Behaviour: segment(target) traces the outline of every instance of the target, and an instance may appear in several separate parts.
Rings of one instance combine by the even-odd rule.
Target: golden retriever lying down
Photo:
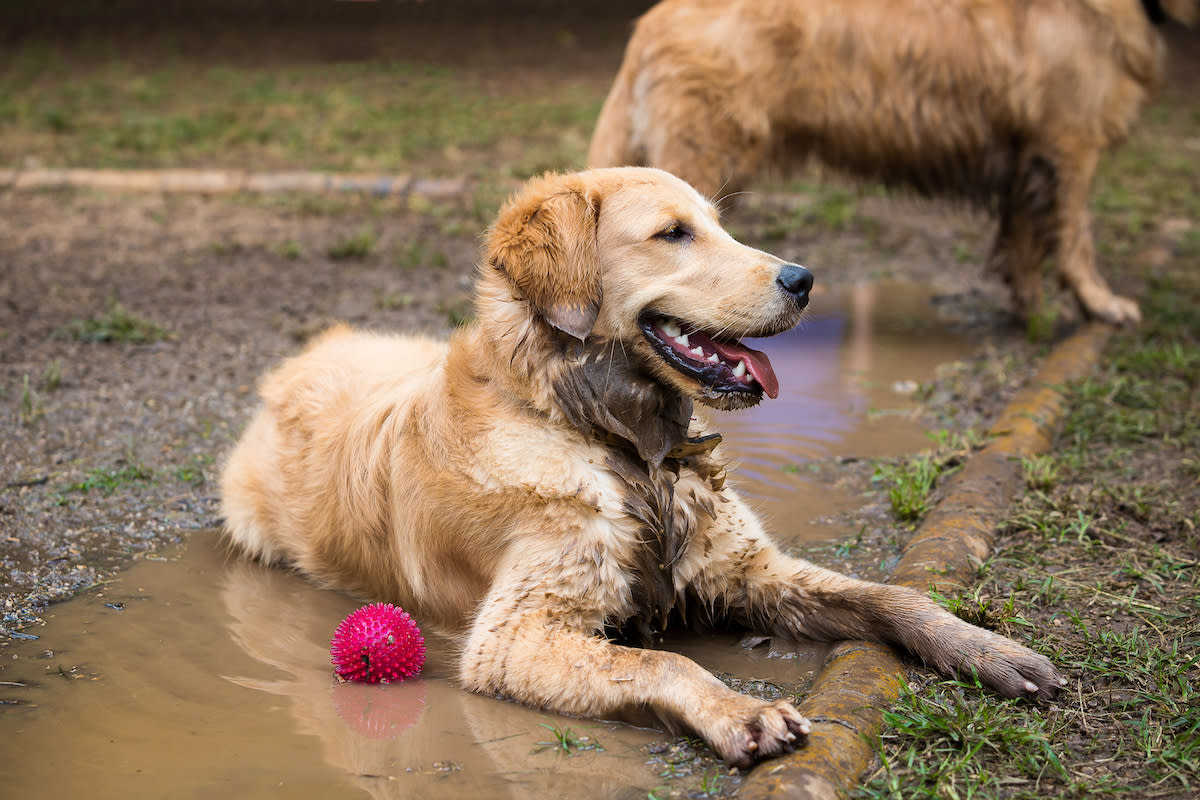
[[[972,672],[1003,695],[1049,697],[1063,683],[1048,660],[1011,640],[963,622],[911,589],[850,579],[778,552],[738,493],[727,486],[718,437],[693,415],[693,401],[724,409],[747,408],[778,389],[768,357],[739,343],[739,337],[776,335],[798,323],[813,280],[806,269],[737,243],[720,227],[714,207],[683,181],[655,169],[626,168],[538,178],[505,205],[489,234],[478,280],[477,321],[457,331],[448,343],[335,328],[264,378],[263,405],[230,458],[221,481],[228,538],[247,553],[299,568],[329,586],[400,604],[421,621],[460,637],[458,677],[465,688],[568,714],[607,718],[626,709],[647,709],[700,734],[729,762],[740,766],[796,747],[810,726],[787,702],[765,702],[736,693],[692,661],[672,652],[621,646],[604,637],[605,629],[651,634],[672,616],[734,623],[777,635],[823,639],[867,638],[898,644],[945,673]]]
[[[1155,24],[1169,15],[1189,23],[1196,15],[1197,0],[666,0],[640,18],[594,133],[588,160],[589,167],[648,165],[672,171],[709,196],[736,191],[767,166],[801,162],[810,155],[849,173],[936,194],[960,195],[996,211],[1000,221],[991,260],[1010,285],[1018,312],[1036,312],[1042,303],[1041,262],[1053,253],[1060,282],[1071,289],[1088,314],[1120,325],[1141,319],[1136,301],[1115,295],[1095,267],[1088,197],[1100,152],[1124,139],[1147,97],[1161,78],[1164,46]]]

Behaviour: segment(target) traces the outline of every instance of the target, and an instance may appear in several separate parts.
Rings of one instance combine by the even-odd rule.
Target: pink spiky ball
[[[358,609],[347,616],[336,629],[330,648],[336,675],[340,680],[370,683],[387,683],[406,679],[419,673],[424,663],[426,650],[423,636],[410,615],[399,607],[386,603],[376,603]]]

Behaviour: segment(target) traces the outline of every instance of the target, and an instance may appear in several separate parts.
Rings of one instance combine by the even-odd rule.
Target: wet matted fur
[[[1100,153],[1124,139],[1163,72],[1164,44],[1156,26],[1168,16],[1191,23],[1197,0],[701,0],[666,0],[639,20],[594,133],[588,166],[648,165],[671,171],[710,196],[735,192],[763,168],[801,162],[810,155],[849,173],[934,194],[962,196],[994,211],[1000,221],[991,260],[1011,287],[1018,313],[1035,313],[1042,304],[1041,262],[1053,254],[1060,283],[1071,289],[1088,314],[1118,324],[1140,320],[1137,302],[1114,294],[1096,268],[1088,198]]]
[[[267,375],[261,386],[263,404],[223,469],[222,506],[229,540],[246,553],[299,568],[327,585],[401,604],[424,624],[437,626],[461,642],[457,675],[464,688],[570,714],[604,718],[638,708],[704,737],[724,759],[739,765],[792,749],[810,728],[788,702],[764,702],[732,691],[704,669],[677,653],[616,644],[605,635],[620,630],[650,639],[671,619],[732,623],[773,634],[828,640],[866,638],[898,644],[946,674],[973,673],[1005,696],[1051,696],[1062,681],[1047,659],[1010,640],[961,621],[912,589],[854,580],[780,553],[727,480],[718,436],[693,415],[693,401],[724,409],[745,407],[778,390],[767,356],[739,344],[739,337],[776,335],[798,323],[813,280],[807,270],[736,242],[720,227],[715,208],[687,184],[660,170],[628,167],[536,179],[506,204],[489,233],[477,285],[477,320],[455,332],[448,343],[335,328]]]

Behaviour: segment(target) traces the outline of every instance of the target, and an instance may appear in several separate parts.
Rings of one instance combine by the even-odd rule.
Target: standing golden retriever
[[[478,281],[477,321],[457,331],[448,343],[333,329],[267,376],[260,388],[264,404],[225,466],[221,487],[228,536],[242,551],[294,566],[330,586],[401,604],[419,620],[460,636],[459,680],[467,688],[570,714],[600,717],[639,707],[698,732],[729,762],[740,765],[794,748],[810,725],[786,702],[765,702],[733,692],[699,666],[676,653],[620,646],[604,638],[606,629],[651,635],[672,616],[731,622],[789,637],[867,638],[899,644],[945,673],[972,672],[1005,696],[1050,696],[1062,682],[1048,660],[1004,637],[966,624],[912,589],[853,580],[779,553],[726,479],[718,436],[693,416],[693,401],[724,409],[747,408],[778,389],[768,357],[739,343],[739,338],[775,335],[798,323],[813,281],[808,270],[737,243],[720,226],[715,208],[684,182],[660,170],[627,167],[535,179],[503,208],[488,237]]]
[[[1089,315],[1118,324],[1138,322],[1137,302],[1114,294],[1096,269],[1088,197],[1101,151],[1123,140],[1163,70],[1164,46],[1155,24],[1170,16],[1189,23],[1195,16],[1197,0],[719,0],[665,0],[639,20],[595,131],[588,159],[589,167],[648,165],[674,172],[708,195],[735,191],[766,166],[795,163],[813,155],[833,167],[926,193],[960,195],[995,210],[1000,220],[991,261],[1010,285],[1018,311],[1030,314],[1041,305],[1041,262],[1053,252],[1060,282],[1071,289]]]

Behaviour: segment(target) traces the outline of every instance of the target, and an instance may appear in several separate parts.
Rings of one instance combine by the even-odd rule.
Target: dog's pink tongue
[[[727,363],[734,365],[740,360],[744,361],[748,372],[763,388],[764,392],[772,399],[778,398],[779,383],[766,354],[739,344],[727,344],[713,341],[713,346],[717,351],[719,356]]]

